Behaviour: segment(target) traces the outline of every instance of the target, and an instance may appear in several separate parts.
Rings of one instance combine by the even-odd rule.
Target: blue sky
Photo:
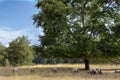
[[[28,36],[28,37],[31,42],[31,44],[38,44],[38,35],[42,33],[41,32],[40,29],[36,28],[35,29],[35,25],[33,25],[33,21],[32,18],[33,14],[37,13],[38,11],[39,10],[35,7],[36,1],[34,0],[0,0],[0,41],[3,45],[8,46],[9,41],[10,42],[19,36],[23,36],[22,35]]]

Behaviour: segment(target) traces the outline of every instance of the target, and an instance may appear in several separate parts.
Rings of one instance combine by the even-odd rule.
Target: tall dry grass
[[[0,80],[120,80],[120,73],[114,73],[114,71],[104,71],[102,75],[94,74],[96,75],[91,75],[86,72],[88,71],[82,70],[84,67],[84,65],[82,64],[57,64],[55,65],[40,65],[28,66],[24,66],[14,67],[19,69],[18,72],[14,72],[12,71],[12,67],[1,67],[0,70]],[[120,68],[120,65],[117,66],[113,65],[91,65],[91,68],[95,68],[110,69]],[[70,71],[72,71],[72,68],[80,68],[80,72],[75,74],[74,74]],[[52,70],[52,68],[58,68],[58,73],[54,73],[50,70]],[[31,68],[35,70],[35,72],[31,72],[27,69],[30,68]]]
[[[39,65],[27,66],[20,66],[17,68],[30,68],[28,67],[35,68],[55,68],[53,67],[62,68],[84,68],[84,64],[53,64],[55,65],[46,64],[48,65],[44,64],[46,65],[41,64],[43,65]],[[93,68],[100,68],[109,69],[120,68],[120,65],[116,65],[104,64],[99,64],[101,65],[97,64],[91,64],[90,67]]]

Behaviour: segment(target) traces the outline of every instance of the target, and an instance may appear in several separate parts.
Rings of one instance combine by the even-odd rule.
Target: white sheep
[[[18,68],[13,68],[12,71],[14,72],[18,72]]]
[[[73,68],[72,71],[74,73],[79,73],[79,68]]]
[[[96,70],[98,74],[102,74],[102,70],[100,69],[96,69]]]
[[[58,69],[57,68],[53,68],[52,71],[53,73],[57,73],[58,71]]]
[[[120,64],[120,61],[117,60],[113,61],[112,59],[111,64],[112,65],[116,65],[116,66]]]
[[[91,74],[96,74],[96,69],[90,69],[88,73]]]
[[[34,72],[35,72],[35,70],[31,68],[28,68],[28,69],[31,73]]]

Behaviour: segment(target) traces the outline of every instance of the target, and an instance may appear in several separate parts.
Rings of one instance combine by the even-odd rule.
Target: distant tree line
[[[77,59],[72,59],[68,58],[70,59],[64,58],[66,59],[62,58],[35,58],[33,61],[34,64],[82,64],[83,62],[83,60],[81,59],[75,58]]]
[[[82,59],[78,58],[44,58],[40,57],[42,58],[34,58],[33,61],[34,64],[83,64],[84,62]],[[98,58],[90,60],[90,63],[93,64],[111,64],[111,62],[112,58],[111,60],[103,59],[96,59]],[[120,62],[120,58],[118,59],[112,59],[115,60],[119,60]]]

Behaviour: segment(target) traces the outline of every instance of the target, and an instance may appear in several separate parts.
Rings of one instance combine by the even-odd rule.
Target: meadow
[[[104,74],[98,75],[100,74],[89,74],[87,73],[89,72],[84,70],[84,65],[82,64],[57,64],[53,65],[41,65],[27,66],[11,67],[0,67],[0,80],[120,80],[120,73],[115,73],[115,70],[112,69],[116,69],[120,68],[120,65],[110,65],[106,64],[102,65],[90,65],[90,67],[95,69],[97,68],[101,68],[103,73]],[[73,73],[72,70],[74,68],[79,68],[79,72],[77,73]],[[55,68],[57,68],[57,72],[56,73],[51,71]],[[16,71],[13,71],[13,69],[16,69]],[[31,69],[35,71],[30,71]]]

